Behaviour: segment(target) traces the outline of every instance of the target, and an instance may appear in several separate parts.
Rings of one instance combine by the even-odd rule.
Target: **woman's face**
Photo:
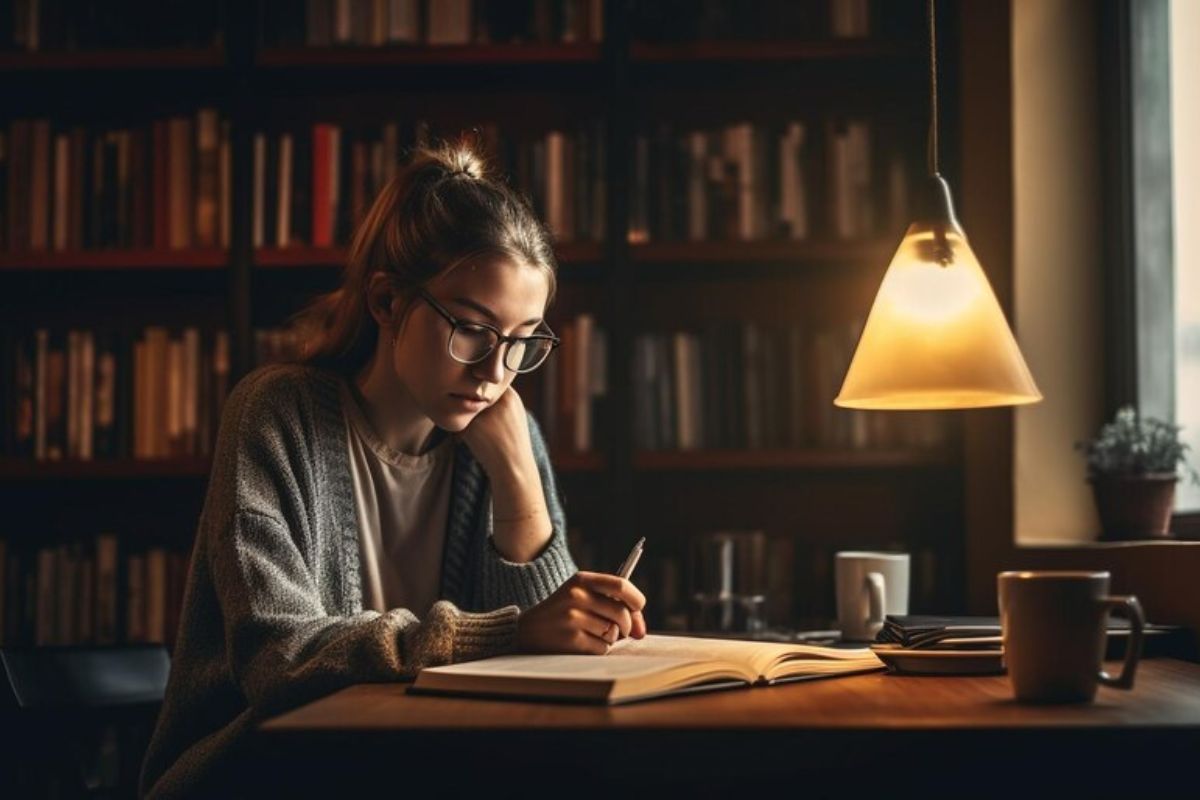
[[[392,350],[392,363],[399,382],[423,413],[444,430],[456,433],[466,428],[475,416],[496,401],[508,388],[516,374],[503,366],[503,357],[508,345],[498,346],[486,359],[468,366],[453,359],[446,348],[452,325],[430,303],[414,294]],[[433,280],[425,290],[458,320],[488,324],[508,335],[531,335],[541,322],[549,291],[548,279],[542,270],[499,257],[466,263]],[[484,404],[463,401],[462,396],[487,398]]]

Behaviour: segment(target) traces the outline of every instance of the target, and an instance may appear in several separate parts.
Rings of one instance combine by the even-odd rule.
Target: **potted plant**
[[[1105,424],[1096,438],[1075,445],[1086,454],[1088,474],[1101,522],[1104,540],[1115,540],[1168,538],[1176,485],[1181,470],[1197,481],[1197,473],[1188,465],[1186,455],[1189,446],[1179,439],[1180,427],[1154,418],[1141,418],[1132,406],[1124,406],[1118,410],[1113,421]]]

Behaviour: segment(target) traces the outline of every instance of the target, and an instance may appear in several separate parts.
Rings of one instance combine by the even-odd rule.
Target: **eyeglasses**
[[[459,320],[423,289],[417,289],[418,294],[426,301],[450,324],[452,329],[447,344],[448,354],[461,364],[475,364],[485,360],[502,343],[509,343],[503,358],[504,367],[517,373],[528,373],[542,365],[553,349],[559,346],[561,341],[547,326],[545,332],[539,332],[523,337],[503,335],[501,331],[487,324]]]

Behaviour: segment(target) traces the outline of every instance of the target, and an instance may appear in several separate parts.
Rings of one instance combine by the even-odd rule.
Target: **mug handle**
[[[1100,683],[1106,686],[1124,689],[1132,689],[1134,682],[1134,677],[1143,646],[1144,615],[1137,597],[1132,596],[1114,596],[1103,598],[1101,601],[1108,611],[1117,608],[1127,609],[1131,625],[1131,634],[1127,645],[1123,668],[1119,676],[1115,678],[1101,669],[1098,676]]]
[[[885,589],[884,575],[879,572],[869,572],[864,577],[864,588],[868,590],[869,608],[869,615],[867,621],[868,627],[872,628],[883,625]]]

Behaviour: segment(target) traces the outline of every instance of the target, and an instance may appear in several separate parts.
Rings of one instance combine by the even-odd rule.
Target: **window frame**
[[[1121,405],[1132,404],[1144,414],[1175,421],[1175,393],[1174,229],[1173,224],[1169,0],[1105,0],[1100,9],[1098,55],[1101,92],[1100,104],[1104,165],[1103,211],[1106,235],[1104,264],[1106,337],[1105,417],[1110,418]],[[1173,513],[1171,529],[1179,539],[1200,539],[1200,511]]]

